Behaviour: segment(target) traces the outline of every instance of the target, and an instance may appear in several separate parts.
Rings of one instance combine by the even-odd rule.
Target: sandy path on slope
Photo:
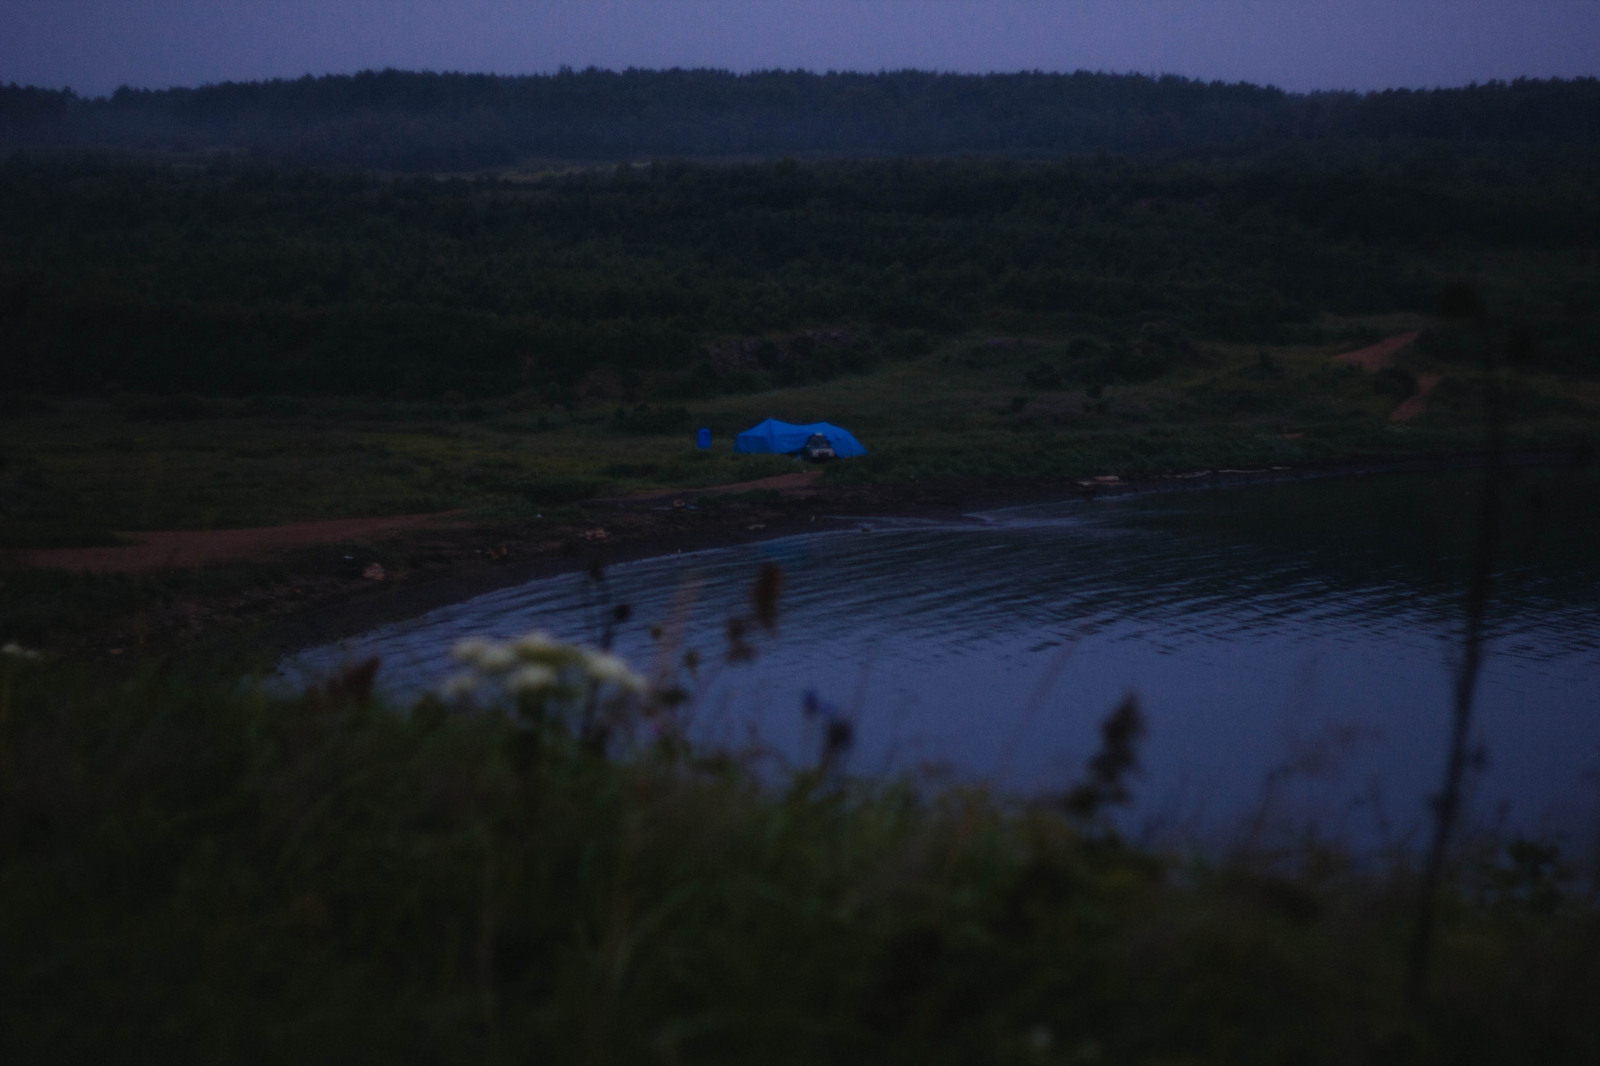
[[[1397,354],[1416,340],[1420,334],[1414,331],[1388,338],[1366,348],[1334,356],[1333,360],[1359,366],[1372,372],[1393,366]],[[1437,373],[1420,373],[1416,375],[1417,392],[1400,403],[1391,413],[1388,420],[1393,424],[1410,421],[1426,411],[1430,395],[1443,378]]]
[[[1413,331],[1389,338],[1362,349],[1334,356],[1335,361],[1345,362],[1375,371],[1392,366],[1399,351],[1411,344],[1420,336],[1419,332]]]
[[[1395,408],[1389,417],[1389,422],[1406,422],[1424,413],[1427,408],[1429,396],[1442,379],[1441,375],[1433,373],[1420,373],[1416,375],[1418,391]]]
[[[438,513],[334,520],[267,527],[217,530],[132,532],[121,535],[139,542],[128,546],[31,550],[17,552],[14,559],[23,565],[105,573],[143,573],[166,569],[185,568],[252,557],[280,550],[360,539],[412,529],[461,512]]]

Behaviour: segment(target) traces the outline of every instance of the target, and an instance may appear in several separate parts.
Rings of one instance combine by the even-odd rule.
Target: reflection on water
[[[1461,583],[1475,507],[1472,475],[1404,475],[1072,502],[990,512],[961,522],[871,521],[866,528],[614,566],[601,589],[577,574],[502,590],[294,658],[284,669],[297,678],[370,653],[384,658],[384,680],[396,694],[415,693],[450,674],[449,646],[464,635],[512,636],[539,627],[572,640],[594,640],[605,603],[631,603],[634,621],[619,634],[618,650],[644,664],[653,656],[650,628],[689,610],[687,643],[715,660],[729,614],[746,610],[749,583],[760,562],[777,561],[787,572],[781,627],[754,664],[716,669],[694,708],[693,730],[704,744],[763,745],[796,764],[816,749],[800,709],[802,691],[815,688],[858,720],[853,771],[884,774],[940,768],[960,779],[983,778],[1011,792],[1062,790],[1094,748],[1097,722],[1131,688],[1141,696],[1149,722],[1136,819],[1152,832],[1213,838],[1222,830],[1315,831],[1367,843],[1399,843],[1418,830],[1443,760]],[[1476,821],[1525,831],[1564,832],[1591,825],[1600,799],[1600,530],[1593,482],[1525,472],[1513,490],[1491,646],[1476,720],[1487,761],[1472,800]]]

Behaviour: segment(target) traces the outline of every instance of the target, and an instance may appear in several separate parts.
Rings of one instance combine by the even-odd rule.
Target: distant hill
[[[970,154],[1053,157],[1102,151],[1159,158],[1287,158],[1307,162],[1414,153],[1509,154],[1535,147],[1592,149],[1600,144],[1600,79],[1506,81],[1430,91],[1292,93],[1253,85],[1101,73],[964,75],[904,71],[873,74],[565,69],[553,75],[511,77],[388,71],[155,91],[123,89],[101,99],[14,85],[0,87],[0,147],[97,147],[169,152],[230,151],[288,163],[410,171],[470,170],[550,159],[589,161],[671,157],[942,155]]]

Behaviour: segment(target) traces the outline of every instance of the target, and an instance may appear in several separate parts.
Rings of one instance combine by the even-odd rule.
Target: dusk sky
[[[1455,85],[1498,78],[1592,75],[1600,73],[1600,0],[5,0],[0,7],[0,81],[73,89],[98,96],[120,86],[163,87],[391,67],[514,74],[548,72],[562,66],[772,68],[872,70],[910,67],[969,72],[1030,69],[1168,72],[1209,79],[1245,80],[1296,89]]]

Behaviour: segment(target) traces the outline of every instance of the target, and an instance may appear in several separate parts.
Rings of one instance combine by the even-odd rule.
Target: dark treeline
[[[0,88],[0,145],[126,147],[162,151],[230,150],[288,162],[396,170],[468,170],[538,159],[609,160],[667,156],[946,154],[963,153],[1056,156],[1101,150],[1166,158],[1285,155],[1298,161],[1412,150],[1422,144],[1471,154],[1520,152],[1531,146],[1593,146],[1600,137],[1600,83],[1596,79],[1524,80],[1427,91],[1289,93],[1275,88],[1164,77],[1091,73],[963,75],[909,71],[868,74],[771,71],[741,75],[711,70],[563,70],[555,75],[513,77],[392,71],[152,91],[123,88],[103,99],[17,86]]]
[[[1483,160],[1440,169],[1433,163],[1327,170],[1141,164],[1124,161],[908,161],[710,165],[674,163],[573,172],[532,181],[367,177],[217,163],[209,167],[138,165],[108,157],[15,161],[0,167],[0,310],[9,388],[64,393],[120,389],[242,395],[313,392],[435,398],[444,392],[572,397],[603,370],[631,394],[683,397],[808,380],[926,344],[925,335],[1034,330],[1111,345],[1113,375],[1137,377],[1194,340],[1281,341],[1304,337],[1319,314],[1424,310],[1459,258],[1538,248],[1579,261],[1600,243],[1600,167],[1592,163],[1550,171]],[[1594,296],[1587,267],[1560,284],[1530,288],[1528,314],[1544,315],[1545,356],[1555,368],[1594,370]],[[758,372],[765,343],[775,354],[771,373]]]

